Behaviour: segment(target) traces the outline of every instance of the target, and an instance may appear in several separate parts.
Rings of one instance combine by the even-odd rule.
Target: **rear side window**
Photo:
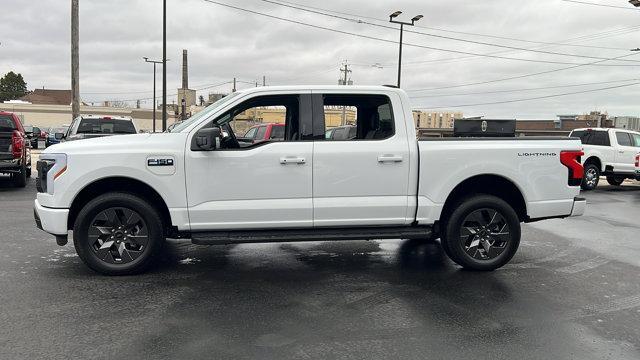
[[[640,134],[630,133],[632,134],[630,134],[633,140],[634,144],[633,146],[638,147],[640,147]]]
[[[0,131],[10,131],[17,130],[16,124],[15,123],[12,117],[3,115],[0,115]]]
[[[629,134],[624,132],[616,132],[616,137],[618,145],[623,146],[633,146],[632,143],[631,138]]]
[[[328,134],[328,129],[335,128],[330,136],[325,135],[325,140],[345,141],[378,140],[388,139],[394,135],[395,130],[390,99],[385,95],[335,94],[327,94],[323,96],[324,128],[325,134]]]
[[[610,146],[609,134],[607,132],[603,131],[594,131],[590,137],[588,143],[591,145],[606,146]]]
[[[96,118],[92,118],[88,119],[82,119],[77,129],[76,133],[81,134],[135,134],[136,131],[132,121],[118,119]]]
[[[273,126],[271,131],[270,138],[270,139],[277,140],[284,140],[285,128],[284,126]]]

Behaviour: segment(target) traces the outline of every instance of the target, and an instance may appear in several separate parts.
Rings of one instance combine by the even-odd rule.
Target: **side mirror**
[[[212,151],[220,147],[220,138],[221,132],[220,128],[216,127],[210,128],[205,128],[198,130],[192,139],[191,150],[194,151]]]
[[[56,140],[62,140],[64,137],[64,133],[55,133],[54,136]]]

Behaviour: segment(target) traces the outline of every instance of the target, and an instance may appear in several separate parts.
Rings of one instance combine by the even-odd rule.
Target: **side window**
[[[618,145],[623,146],[633,146],[631,140],[631,138],[629,134],[624,132],[616,132],[616,137]]]
[[[609,136],[608,132],[602,131],[594,131],[591,136],[589,140],[589,144],[603,146],[610,146],[610,143]]]
[[[325,94],[323,98],[324,124],[325,130],[325,141],[348,141],[381,140],[394,136],[394,121],[390,99],[386,96],[382,95],[333,94]]]
[[[634,145],[632,146],[639,147],[640,147],[640,134],[632,133],[630,134],[633,140]]]
[[[245,138],[252,139],[254,138],[257,130],[257,128],[252,128],[248,130],[243,137]]]
[[[267,128],[267,126],[260,126],[257,131],[256,134],[255,139],[258,140],[264,140]]]
[[[266,141],[254,142],[250,140],[270,140],[264,138],[268,126],[255,126],[272,123],[281,125],[273,128],[282,128],[279,140],[290,141],[301,141],[300,121],[301,95],[268,95],[248,99],[214,120],[213,124],[222,128],[222,136],[221,149],[236,149],[250,147]]]

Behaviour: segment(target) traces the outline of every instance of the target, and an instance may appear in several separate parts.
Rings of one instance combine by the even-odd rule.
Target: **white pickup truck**
[[[606,176],[607,182],[612,185],[619,186],[628,178],[640,180],[640,175],[636,174],[634,170],[634,160],[635,156],[640,150],[640,133],[633,131],[621,129],[603,128],[587,128],[583,129],[576,129],[571,132],[569,136],[572,137],[580,138],[583,145],[584,156],[582,157],[584,169],[584,177],[582,185],[582,190],[594,190],[597,186],[601,175]]]
[[[36,225],[56,237],[59,245],[66,245],[68,230],[72,230],[76,252],[89,267],[104,274],[128,274],[142,271],[157,255],[166,238],[189,238],[195,244],[376,239],[440,238],[448,257],[465,268],[491,271],[509,262],[519,246],[521,222],[582,215],[587,201],[578,197],[583,173],[581,143],[577,138],[493,138],[417,139],[409,99],[404,91],[389,87],[328,86],[300,87],[257,87],[230,94],[173,129],[170,133],[126,135],[69,142],[47,148],[38,161],[38,192],[35,207]],[[253,143],[239,142],[235,137],[265,113],[282,115],[273,121],[286,124],[284,140]],[[358,128],[352,136],[336,141],[325,136],[328,127],[341,125],[333,116],[342,112],[343,121]]]

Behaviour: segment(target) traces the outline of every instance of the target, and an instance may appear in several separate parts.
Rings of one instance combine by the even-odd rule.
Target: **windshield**
[[[194,123],[198,121],[207,115],[211,111],[219,107],[223,106],[227,103],[231,101],[234,97],[238,95],[237,91],[224,97],[213,103],[204,109],[167,132],[180,132]]]
[[[114,119],[104,118],[90,118],[86,119],[82,119],[76,132],[78,134],[135,134],[136,132],[135,128],[131,120]]]

